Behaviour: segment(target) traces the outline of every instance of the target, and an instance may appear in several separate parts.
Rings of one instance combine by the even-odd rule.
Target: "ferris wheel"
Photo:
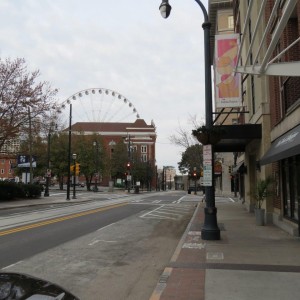
[[[132,102],[118,92],[105,88],[91,88],[89,89],[81,90],[71,96],[61,104],[61,109],[67,109],[68,104],[72,104],[72,122],[133,122],[140,117],[135,107]]]

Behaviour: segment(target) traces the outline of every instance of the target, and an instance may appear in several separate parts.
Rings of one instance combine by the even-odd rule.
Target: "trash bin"
[[[135,193],[138,194],[139,192],[139,186],[135,186]]]

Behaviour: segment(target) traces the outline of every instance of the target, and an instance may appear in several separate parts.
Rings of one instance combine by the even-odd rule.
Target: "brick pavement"
[[[200,236],[201,226],[204,220],[204,216],[203,209],[204,205],[202,202],[197,208],[190,223],[187,228],[172,257],[170,262],[170,266],[166,268],[160,278],[156,288],[149,300],[204,300],[205,276],[205,269],[199,265],[204,265],[206,260],[206,253],[205,248]]]
[[[223,203],[217,203],[218,212],[217,216],[219,227],[221,231],[221,241],[202,241],[201,236],[201,226],[204,222],[204,203],[199,202],[193,217],[179,243],[173,256],[162,274],[150,300],[217,300],[221,299],[230,300],[270,300],[299,299],[300,265],[300,238],[292,236],[273,225],[261,226],[256,226],[254,214],[247,211],[241,202]]]

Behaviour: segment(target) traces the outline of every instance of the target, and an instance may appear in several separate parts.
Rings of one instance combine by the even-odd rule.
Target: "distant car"
[[[75,186],[80,187],[85,187],[85,183],[83,182],[77,182],[76,181]],[[73,187],[73,182],[69,185],[72,187]]]
[[[188,194],[192,194],[190,193],[195,191],[195,186],[190,186],[188,190]],[[201,189],[202,191],[201,186],[197,186],[197,191],[201,191]]]

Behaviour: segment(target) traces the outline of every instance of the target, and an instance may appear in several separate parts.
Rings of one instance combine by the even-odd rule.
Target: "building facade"
[[[14,167],[16,164],[16,156],[19,151],[20,147],[20,143],[19,139],[12,139],[7,141],[6,141],[0,151],[0,180],[7,180],[14,179]]]
[[[217,27],[219,15],[216,10],[232,9],[234,24],[234,32],[239,34],[239,44],[235,70],[241,77],[241,102],[237,115],[237,124],[242,128],[249,126],[258,131],[256,135],[249,135],[244,147],[235,152],[236,163],[234,163],[234,171],[239,180],[238,192],[248,210],[253,211],[255,204],[254,190],[259,179],[273,178],[273,193],[264,202],[264,207],[266,211],[265,218],[267,222],[273,223],[294,235],[299,235],[300,187],[299,183],[300,167],[300,71],[299,67],[300,49],[299,41],[300,25],[299,19],[300,13],[300,5],[297,0],[283,1],[266,0],[260,1],[209,1],[212,25]],[[235,138],[239,139],[237,131]]]
[[[105,150],[110,157],[118,143],[125,143],[129,153],[134,153],[137,158],[142,162],[149,163],[152,169],[156,171],[156,129],[153,122],[149,125],[142,119],[138,119],[132,123],[93,122],[79,122],[72,125],[71,129],[73,134],[96,135],[101,136]],[[151,184],[152,189],[156,187],[156,176],[153,176]],[[102,184],[108,185],[110,178],[102,178]],[[124,165],[124,167],[124,173],[126,170]]]

